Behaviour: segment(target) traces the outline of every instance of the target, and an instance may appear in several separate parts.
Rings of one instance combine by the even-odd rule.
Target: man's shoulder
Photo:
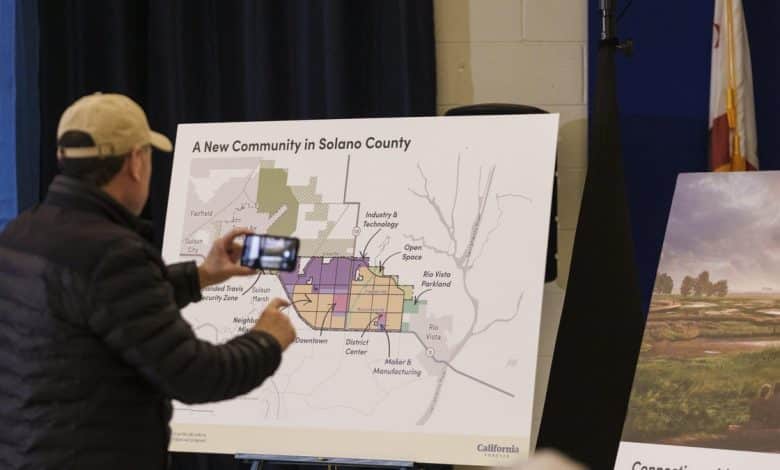
[[[44,259],[48,262],[85,274],[89,272],[116,246],[133,247],[154,253],[155,249],[140,234],[93,213],[65,209],[55,206],[41,205],[23,213],[9,224],[0,236],[0,246],[12,251],[34,256]]]

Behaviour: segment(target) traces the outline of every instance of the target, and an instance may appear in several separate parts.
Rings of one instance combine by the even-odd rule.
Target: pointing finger
[[[289,302],[281,298],[274,298],[269,302],[268,307],[270,307],[276,309],[280,309],[280,308],[289,306],[290,304]]]

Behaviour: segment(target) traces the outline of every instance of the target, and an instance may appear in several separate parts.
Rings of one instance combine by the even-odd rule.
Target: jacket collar
[[[135,231],[148,240],[152,240],[153,232],[151,223],[134,215],[105,192],[94,186],[65,175],[57,175],[49,187],[45,203],[71,209],[92,213],[103,217],[114,223]]]

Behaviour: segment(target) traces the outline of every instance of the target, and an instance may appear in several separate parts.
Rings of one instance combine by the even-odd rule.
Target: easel
[[[247,463],[251,463],[251,470],[262,470],[265,463],[303,464],[312,465],[326,466],[328,470],[338,470],[340,466],[349,467],[361,466],[362,467],[375,467],[378,469],[389,470],[393,469],[404,470],[408,470],[414,468],[414,463],[409,461],[339,458],[295,456],[253,454],[236,454],[235,459]]]

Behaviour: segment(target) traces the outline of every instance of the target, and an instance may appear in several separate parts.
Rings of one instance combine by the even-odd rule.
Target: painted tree
[[[666,274],[664,274],[662,285],[662,292],[665,294],[670,294],[673,292],[674,286],[674,282],[670,275]]]
[[[690,276],[685,276],[681,284],[680,291],[682,296],[686,297],[691,295],[694,289],[695,279]]]
[[[653,293],[661,293],[662,276],[665,275],[662,273],[658,273],[655,279],[655,281],[653,289]]]
[[[712,284],[710,280],[710,276],[708,271],[702,271],[696,279],[693,287],[694,295],[698,297],[703,296],[707,296],[711,294],[712,288]]]
[[[655,283],[654,289],[654,293],[667,294],[671,294],[674,286],[674,282],[672,278],[666,273],[659,273],[656,278]]]
[[[728,293],[728,285],[727,280],[720,280],[713,285],[712,294],[719,297],[725,297]]]

